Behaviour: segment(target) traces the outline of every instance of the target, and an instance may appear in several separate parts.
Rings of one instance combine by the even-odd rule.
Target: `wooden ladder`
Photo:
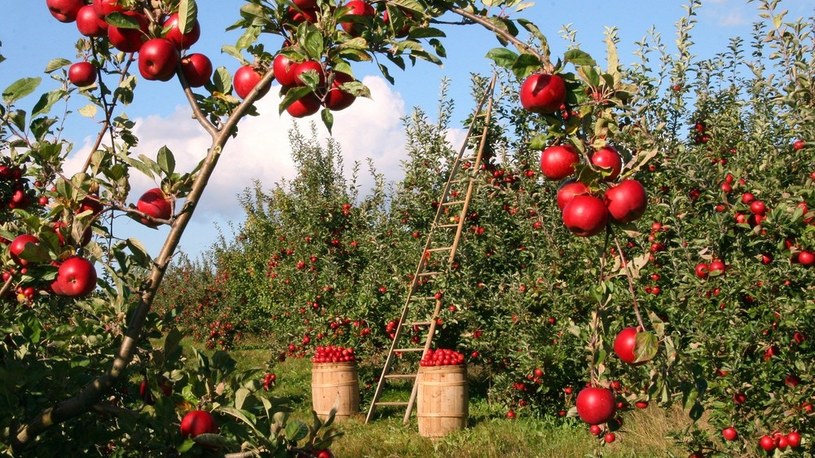
[[[442,298],[437,295],[419,295],[421,285],[429,284],[436,277],[448,271],[454,262],[456,251],[460,243],[469,205],[476,185],[475,176],[481,165],[492,114],[494,87],[497,79],[494,74],[488,88],[478,105],[464,141],[454,161],[447,181],[443,188],[441,197],[423,249],[414,274],[412,278],[393,338],[366,417],[366,423],[371,421],[377,407],[393,406],[406,408],[403,423],[408,424],[415,403],[418,390],[417,378],[419,365],[417,360],[414,371],[407,373],[390,373],[397,355],[421,352],[422,357],[427,353],[431,346],[442,304]],[[412,390],[408,401],[384,402],[380,400],[385,384],[392,380],[406,380],[412,382]],[[427,332],[423,343],[403,346],[399,341],[406,337],[404,331],[406,327],[413,329],[427,327]],[[418,321],[409,321],[411,306],[416,307],[416,303],[423,304],[434,303],[433,308],[429,318]],[[475,155],[468,147],[476,125],[475,119],[483,118],[483,127]],[[446,255],[445,269],[428,270],[428,261],[437,253]],[[463,197],[453,191],[454,187],[466,185],[466,190]],[[438,241],[440,234],[447,234],[443,241]],[[448,241],[452,231],[452,242]],[[458,214],[451,219],[450,214]]]

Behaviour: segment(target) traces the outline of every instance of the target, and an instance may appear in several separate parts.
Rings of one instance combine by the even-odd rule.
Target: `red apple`
[[[636,348],[636,337],[639,330],[635,327],[627,327],[620,331],[615,338],[613,345],[613,349],[616,355],[623,361],[629,364],[633,364],[637,363]]]
[[[394,30],[395,37],[400,38],[406,37],[410,31],[411,25],[408,21],[413,19],[413,14],[408,10],[398,7],[407,20],[405,22],[399,30]],[[390,14],[387,8],[382,12],[382,20],[386,25],[390,25]]]
[[[237,70],[233,78],[233,86],[238,97],[245,99],[249,94],[259,83],[263,77],[263,75],[256,67],[249,65],[244,65]],[[260,89],[259,98],[264,96],[269,90],[272,85],[269,84]]]
[[[93,5],[84,5],[78,12],[76,18],[76,25],[79,32],[83,35],[89,37],[101,37],[106,36],[108,25],[101,16],[97,14]]]
[[[807,250],[803,250],[798,253],[797,262],[803,266],[808,267],[815,265],[815,253]]]
[[[303,23],[301,22],[316,23],[317,21],[317,14],[319,9],[315,7],[303,9],[298,9],[294,7],[288,7],[287,14],[290,20],[295,23]]]
[[[776,447],[776,442],[770,435],[765,435],[760,438],[759,443],[760,447],[767,452],[773,452]]]
[[[60,22],[67,23],[75,21],[79,11],[84,5],[84,0],[46,0],[46,4],[51,14]]]
[[[568,180],[560,186],[557,192],[557,205],[561,211],[575,196],[580,195],[589,194],[590,192],[589,188],[583,183],[578,181]]]
[[[325,74],[322,65],[318,61],[312,60],[308,60],[295,65],[293,72],[294,82],[295,80],[294,86],[306,86],[301,77],[302,74],[310,70],[315,71],[319,77],[319,85],[325,85]]]
[[[69,68],[68,73],[68,78],[71,83],[79,87],[84,87],[89,86],[95,83],[97,75],[96,68],[90,62],[85,61],[72,64]]]
[[[615,148],[608,145],[597,150],[590,158],[592,165],[609,172],[609,174],[605,179],[610,181],[616,179],[620,174],[622,167],[622,158]]]
[[[521,105],[528,111],[538,113],[553,113],[560,110],[566,99],[566,86],[562,76],[542,73],[536,73],[526,78],[523,82],[520,89],[520,97]]]
[[[199,53],[194,53],[186,56],[181,59],[181,68],[185,78],[191,88],[203,87],[209,80],[213,72],[213,67],[211,61],[206,55]]]
[[[97,274],[94,265],[87,259],[77,256],[71,256],[60,264],[55,282],[56,283],[55,292],[59,291],[59,294],[70,297],[82,297],[88,295],[95,289],[97,280]]]
[[[39,246],[39,239],[33,235],[27,234],[23,234],[16,237],[9,245],[9,252],[14,262],[21,266],[25,266],[28,265],[28,260],[20,257],[20,256],[29,244],[33,244],[35,246]]]
[[[735,440],[738,436],[738,432],[737,431],[734,427],[731,426],[726,428],[725,427],[722,431],[722,435],[725,441],[731,441]]]
[[[542,151],[540,161],[540,168],[545,177],[552,180],[559,180],[575,174],[575,166],[579,161],[579,152],[571,145],[555,145],[546,148]]]
[[[345,21],[341,22],[341,26],[344,31],[352,36],[359,36],[362,32],[366,28],[364,22],[375,15],[375,10],[370,4],[363,0],[350,0],[345,6],[350,9],[345,14],[346,20],[350,16],[354,16],[355,21]]]
[[[293,102],[293,103],[286,108],[286,110],[292,117],[299,118],[306,117],[315,114],[320,108],[320,100],[314,93],[310,93]]]
[[[143,44],[147,39],[146,33],[149,23],[145,16],[133,11],[123,11],[122,14],[136,20],[141,28],[137,29],[121,28],[109,25],[107,32],[110,43],[117,49],[123,52],[138,52]]]
[[[599,387],[586,387],[579,392],[575,401],[578,414],[583,421],[591,425],[604,423],[612,419],[616,411],[616,404],[614,395],[611,390]]]
[[[218,427],[212,414],[206,411],[198,410],[194,410],[187,413],[182,419],[180,427],[181,435],[185,437],[189,437],[193,438],[206,433],[214,434],[218,432]]]
[[[573,234],[580,236],[590,236],[598,234],[605,228],[608,221],[608,211],[603,201],[595,196],[587,195],[577,195],[563,209],[562,214],[562,218],[565,225]]]
[[[172,215],[172,202],[163,192],[160,188],[152,188],[144,193],[139,199],[137,203],[137,209],[143,213],[156,219],[165,220],[169,219]],[[145,218],[141,222],[146,225],[151,226],[156,225]]]
[[[346,92],[341,89],[342,84],[354,81],[353,77],[344,73],[335,72],[331,88],[326,95],[325,102],[326,107],[334,111],[342,110],[350,106],[355,101],[356,97],[350,93]]]
[[[296,82],[294,71],[297,63],[290,60],[286,55],[279,53],[275,58],[273,62],[273,69],[276,80],[284,87],[294,86]]]
[[[804,140],[798,139],[793,142],[793,149],[797,151],[801,150],[806,146],[806,142]]]
[[[123,6],[119,4],[118,0],[93,0],[93,6],[98,16],[104,17],[114,12],[121,11],[125,10]]]
[[[801,438],[800,434],[796,431],[792,431],[786,435],[787,442],[790,448],[798,448],[801,444]]]
[[[702,279],[707,277],[710,271],[709,265],[707,263],[701,262],[695,266],[695,273],[696,277],[701,278],[703,278]]]
[[[626,179],[619,184],[608,189],[605,193],[605,199],[608,210],[612,220],[618,223],[628,223],[636,220],[642,216],[646,209],[647,205],[647,200],[646,191],[639,181],[632,179]]]
[[[177,50],[173,43],[166,39],[158,38],[154,38],[145,42],[141,47],[139,51],[138,60],[139,71],[144,78],[148,80],[152,80],[169,81],[175,74],[176,68],[178,63],[179,55]]]
[[[162,24],[162,28],[166,31],[164,37],[175,45],[177,49],[188,49],[200,39],[200,26],[197,20],[193,23],[191,30],[185,35],[179,27],[179,17],[177,12],[168,17],[166,21]]]

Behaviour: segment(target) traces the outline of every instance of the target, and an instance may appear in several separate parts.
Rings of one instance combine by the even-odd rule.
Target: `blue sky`
[[[372,88],[373,100],[359,101],[347,110],[336,114],[334,133],[343,148],[346,166],[349,171],[352,162],[371,157],[379,170],[392,180],[400,178],[399,163],[403,141],[400,118],[417,105],[433,116],[436,109],[440,82],[443,77],[451,78],[451,96],[458,101],[453,120],[460,121],[472,110],[468,86],[470,72],[490,73],[490,62],[483,56],[498,43],[492,35],[476,26],[461,27],[445,26],[448,57],[442,67],[421,62],[407,72],[391,71],[397,81],[393,87],[387,84],[372,65],[355,66],[356,75]],[[214,229],[216,225],[230,235],[229,224],[237,224],[243,219],[234,197],[254,179],[259,179],[268,188],[284,177],[291,177],[293,172],[286,134],[293,120],[286,115],[279,116],[276,109],[277,93],[275,89],[259,103],[260,117],[244,120],[238,139],[230,143],[200,207],[182,241],[181,250],[196,256],[212,244],[217,233]],[[536,23],[548,38],[555,58],[565,50],[566,43],[557,32],[567,23],[577,32],[577,39],[583,48],[600,60],[604,54],[603,33],[606,27],[615,26],[619,29],[621,63],[633,62],[634,43],[642,38],[653,25],[660,33],[669,50],[674,50],[675,24],[684,13],[683,2],[662,0],[647,1],[639,0],[550,0],[538,1],[520,14]],[[0,18],[0,51],[7,59],[0,67],[0,89],[21,77],[39,75],[52,57],[76,59],[74,45],[79,36],[73,24],[61,24],[50,16],[43,0],[27,0],[6,8]],[[136,122],[142,143],[138,152],[151,156],[165,144],[173,150],[182,166],[192,166],[207,146],[206,138],[190,117],[177,83],[139,81],[137,100],[124,111]],[[749,37],[751,25],[758,17],[757,4],[740,0],[707,0],[698,12],[693,52],[705,58],[724,50],[730,38],[736,36]],[[190,51],[208,54],[216,66],[225,66],[233,72],[239,65],[233,58],[219,52],[222,44],[234,44],[239,32],[224,31],[238,16],[240,0],[198,0],[202,38]],[[76,145],[67,168],[83,160],[98,121],[77,117],[68,126],[68,136]],[[157,253],[167,229],[150,230],[124,222],[122,230],[131,230],[144,241],[153,253]],[[787,0],[781,4],[794,18],[815,14],[815,0]],[[132,201],[155,183],[139,176],[134,182]],[[36,100],[31,97],[20,104],[28,109]],[[44,88],[49,86],[48,76],[44,76]],[[83,103],[70,107],[76,111]],[[266,41],[271,48],[277,42]]]

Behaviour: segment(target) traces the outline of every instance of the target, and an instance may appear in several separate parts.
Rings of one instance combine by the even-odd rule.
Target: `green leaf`
[[[291,421],[286,426],[286,439],[290,441],[296,442],[305,438],[308,434],[308,427],[301,422],[297,421]]]
[[[185,35],[191,32],[197,20],[197,5],[195,0],[181,0],[179,4],[178,14],[179,18],[178,23],[178,27]]]
[[[40,76],[35,78],[23,78],[16,81],[7,87],[2,94],[4,102],[9,105],[26,96],[34,92],[41,82]]]
[[[333,124],[333,115],[329,109],[328,108],[324,108],[321,112],[321,117],[323,122],[330,134],[332,130]]]
[[[486,57],[492,60],[500,67],[508,69],[512,67],[518,58],[518,54],[506,48],[502,47],[497,47],[499,48],[494,48],[487,53]]]
[[[318,58],[323,54],[324,46],[323,36],[320,30],[315,27],[309,27],[305,36],[302,41],[303,48],[308,56],[312,58]]]
[[[658,342],[657,338],[652,332],[641,331],[636,334],[635,352],[636,362],[640,363],[652,360],[656,355],[658,351]]]
[[[58,89],[53,91],[43,94],[33,108],[31,116],[36,117],[42,114],[48,113],[55,103],[61,99],[66,93],[63,89]]]
[[[425,7],[417,1],[413,0],[390,0],[387,5],[396,5],[404,9],[423,14],[425,13]]]
[[[243,64],[247,64],[246,60],[240,52],[237,47],[228,45],[224,45],[221,49],[222,52],[238,60]]]
[[[147,266],[151,263],[151,258],[145,246],[138,240],[134,238],[129,238],[125,241],[127,246],[133,255],[134,259],[139,265],[143,266]]]
[[[91,118],[95,116],[97,112],[98,108],[96,105],[92,104],[88,104],[78,110],[81,115],[87,117]]]
[[[236,391],[235,396],[235,407],[238,409],[242,409],[246,399],[250,393],[248,389],[241,387]]]
[[[55,58],[50,61],[46,66],[45,73],[50,73],[63,67],[71,64],[72,62],[64,58]]]
[[[223,94],[227,94],[231,93],[232,89],[232,78],[229,72],[225,67],[221,66],[216,69],[213,75],[212,82],[214,86],[216,91]]]
[[[133,17],[125,15],[120,12],[113,12],[105,17],[105,20],[108,24],[121,29],[140,29],[140,25],[138,21]]]
[[[441,38],[446,37],[446,34],[442,31],[438,29],[432,28],[414,28],[409,32],[409,37],[414,39],[423,38]]]
[[[238,409],[226,406],[222,406],[218,408],[218,412],[219,411],[232,416],[242,421],[243,422],[259,435],[262,437],[263,435],[257,430],[255,417],[250,413],[243,410]]]
[[[175,169],[176,163],[172,152],[166,146],[162,146],[159,150],[157,154],[157,161],[158,165],[162,172],[169,176],[173,174]]]
[[[572,49],[567,51],[564,55],[564,59],[565,63],[572,63],[576,66],[589,66],[593,67],[597,65],[595,60],[587,53],[581,50],[577,49]]]

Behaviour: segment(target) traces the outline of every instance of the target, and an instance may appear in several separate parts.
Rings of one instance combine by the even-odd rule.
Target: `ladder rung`
[[[375,405],[380,406],[407,406],[409,403],[405,401],[390,401],[386,402],[378,402],[374,403]]]
[[[399,349],[396,349],[393,351],[398,352],[417,352],[422,351],[425,349],[423,348],[403,348]]]
[[[417,374],[387,374],[389,375],[385,375],[385,378],[396,379],[412,379],[417,377]]]
[[[440,274],[441,273],[436,271],[432,271],[430,272],[423,272],[418,274],[419,277],[423,277],[432,276]]]
[[[417,322],[412,322],[407,324],[406,326],[428,326],[433,323],[430,321],[415,321]]]
[[[460,225],[457,223],[453,224],[442,224],[437,226],[437,227],[442,228],[450,228],[457,227]]]
[[[472,181],[474,179],[471,177],[466,177],[468,178],[464,178],[452,180],[450,182],[451,184],[455,184]]]
[[[447,246],[445,247],[440,247],[427,249],[426,251],[430,252],[434,252],[447,251],[452,249],[452,246]]]
[[[436,296],[412,296],[411,299],[419,300],[423,301],[430,300],[436,300]]]
[[[449,206],[453,205],[462,204],[466,202],[465,200],[458,200],[454,201],[450,201],[444,202],[441,204],[444,206]]]

